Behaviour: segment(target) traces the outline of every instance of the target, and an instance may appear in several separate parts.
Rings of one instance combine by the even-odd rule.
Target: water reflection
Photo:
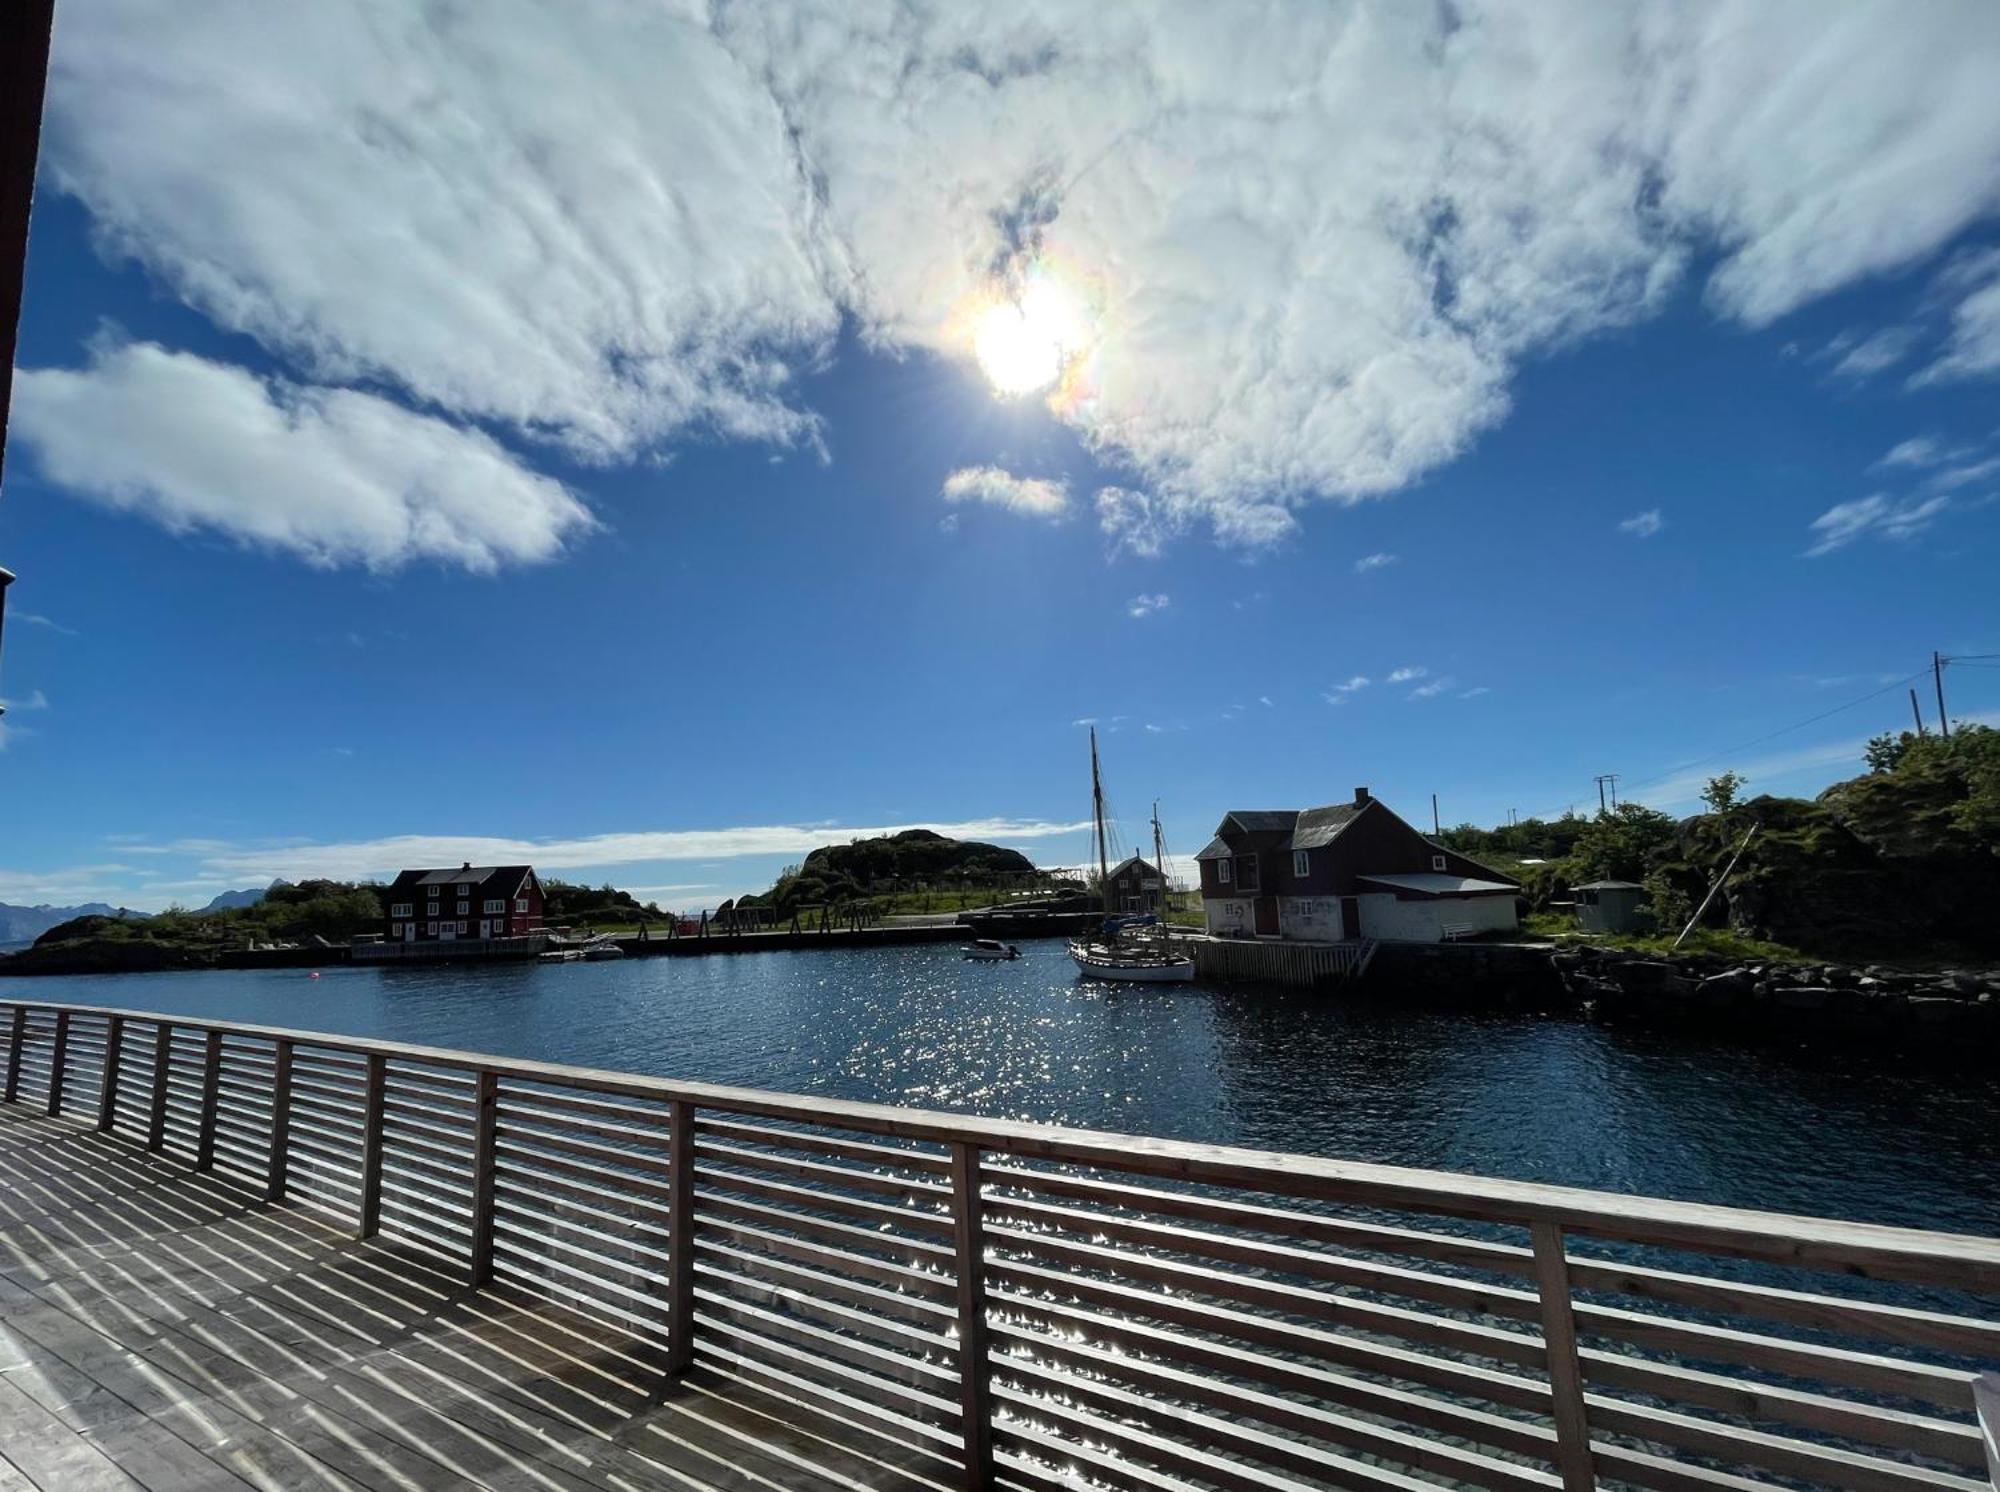
[[[681,1077],[1721,1202],[2000,1233],[2000,1076],[1921,1070],[1859,1050],[1733,1050],[1705,1039],[1605,1029],[1527,1014],[1478,1015],[1267,991],[1079,983],[1059,943],[1033,943],[1015,964],[966,964],[951,947],[762,954],[483,968],[243,972],[8,981],[5,994],[287,1025]]]

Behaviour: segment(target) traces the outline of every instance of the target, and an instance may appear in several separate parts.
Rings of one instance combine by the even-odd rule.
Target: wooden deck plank
[[[450,1268],[387,1235],[360,1242],[334,1221],[265,1199],[262,1187],[143,1148],[143,1139],[10,1105],[0,1109],[0,1492],[142,1488],[151,1492],[251,1486],[267,1492],[322,1486],[355,1492],[468,1487],[551,1492],[765,1492],[806,1486],[911,1491],[929,1485],[846,1429],[759,1387],[698,1371],[670,1387],[657,1350],[604,1323],[509,1284],[474,1290]]]

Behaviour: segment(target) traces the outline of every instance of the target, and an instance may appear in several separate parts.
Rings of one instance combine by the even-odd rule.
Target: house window
[[[1226,885],[1232,883],[1233,871],[1233,865],[1231,859],[1223,858],[1217,862],[1218,883]]]
[[[1255,891],[1260,889],[1259,867],[1257,857],[1253,855],[1238,857],[1237,868],[1237,884],[1243,891]]]
[[[469,902],[462,900],[457,903],[456,909],[458,914],[463,915],[469,912]]]
[[[392,938],[401,939],[403,936],[404,931],[402,923],[393,923],[391,929],[391,934]]]
[[[456,886],[456,894],[461,897],[466,897],[469,893],[469,883],[463,883]]]
[[[530,909],[529,899],[525,897],[520,897],[515,902],[515,911],[521,913],[527,913]]]
[[[1431,860],[1433,871],[1444,872],[1447,868],[1447,861],[1445,855],[1432,855]]]
[[[483,911],[488,915],[505,912],[505,904],[503,899],[489,899],[483,902]]]
[[[466,921],[458,921],[456,925],[456,932],[460,935],[465,935],[467,931],[468,925]]]
[[[428,922],[426,925],[426,931],[428,936],[436,936],[438,927],[437,922]]]
[[[1292,857],[1293,875],[1298,878],[1307,878],[1310,874],[1310,856],[1308,851],[1300,850],[1295,850]]]
[[[413,914],[413,905],[406,903],[391,905],[390,916],[400,918],[407,918]]]

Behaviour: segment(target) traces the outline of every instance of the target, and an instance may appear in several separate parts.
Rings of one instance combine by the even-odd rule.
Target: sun
[[[970,337],[973,354],[997,396],[1022,397],[1050,389],[1062,381],[1067,370],[1087,352],[1092,329],[1085,301],[1059,279],[1038,267],[1012,293],[996,292],[971,316]]]

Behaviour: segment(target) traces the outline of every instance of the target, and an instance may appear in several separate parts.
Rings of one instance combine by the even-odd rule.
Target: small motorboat
[[[585,960],[596,961],[614,959],[626,957],[625,950],[615,942],[607,938],[587,945],[581,952]]]
[[[541,952],[538,957],[540,962],[559,963],[579,961],[585,956],[581,949],[565,947]]]
[[[962,947],[962,958],[977,961],[1006,961],[1020,958],[1018,947],[992,939],[979,939]]]

